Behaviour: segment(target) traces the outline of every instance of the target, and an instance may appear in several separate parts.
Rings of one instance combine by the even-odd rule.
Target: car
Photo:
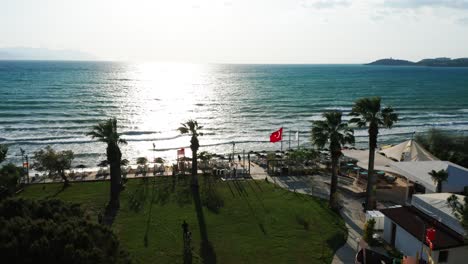
[[[356,255],[355,260],[355,264],[364,264],[363,253],[365,251],[366,260],[365,264],[391,264],[393,263],[393,259],[369,249],[364,249],[366,250],[361,249]]]

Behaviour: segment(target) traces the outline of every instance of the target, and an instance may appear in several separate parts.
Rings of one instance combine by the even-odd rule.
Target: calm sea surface
[[[412,132],[423,132],[433,127],[463,133],[468,130],[468,68],[389,67],[352,65],[203,65],[181,64],[138,64],[102,62],[16,62],[0,61],[0,143],[10,145],[9,159],[17,162],[20,146],[30,153],[49,144],[58,149],[72,149],[77,155],[76,162],[93,166],[105,157],[105,146],[90,139],[84,134],[96,123],[110,117],[117,117],[123,136],[129,143],[122,148],[124,156],[132,161],[139,156],[153,157],[152,146],[154,141],[157,151],[156,156],[175,158],[175,148],[189,145],[189,138],[178,134],[176,130],[180,123],[192,118],[204,126],[205,135],[200,138],[202,149],[222,153],[233,151],[231,142],[236,141],[236,151],[280,149],[280,143],[268,143],[269,134],[280,127],[284,127],[283,149],[289,147],[289,131],[292,135],[291,146],[298,146],[293,135],[296,130],[300,131],[300,145],[309,144],[310,121],[319,119],[322,112],[333,109],[343,110],[346,119],[355,99],[366,96],[381,96],[385,105],[392,105],[400,113],[401,120],[392,130],[381,130],[380,143],[394,143],[411,137]],[[367,143],[366,130],[356,130],[357,145],[363,147]]]

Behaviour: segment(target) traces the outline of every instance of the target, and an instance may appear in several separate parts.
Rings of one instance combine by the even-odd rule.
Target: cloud
[[[410,9],[414,9],[426,7],[442,7],[456,9],[468,9],[468,0],[385,0],[383,4],[388,7],[397,8]]]
[[[351,1],[349,0],[307,0],[303,1],[302,6],[307,8],[326,9],[330,9],[340,7],[346,7],[351,5]]]

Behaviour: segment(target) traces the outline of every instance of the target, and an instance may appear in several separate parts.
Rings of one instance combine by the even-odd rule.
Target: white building
[[[390,165],[396,172],[411,181],[419,184],[425,187],[426,193],[436,192],[437,184],[432,179],[429,173],[433,170],[437,171],[442,170],[446,170],[448,174],[448,178],[447,181],[442,183],[442,192],[461,193],[468,184],[468,169],[448,161],[433,160],[435,161],[425,161],[403,162],[395,162]]]
[[[426,228],[433,227],[437,230],[433,246],[432,257],[437,263],[449,263],[457,264],[468,263],[468,245],[463,238],[464,230],[461,226],[446,202],[448,197],[453,194],[447,193],[435,193],[429,194],[414,195],[411,206],[402,206],[384,209],[380,211],[385,215],[384,222],[384,230],[383,237],[385,241],[401,251],[404,255],[411,256],[415,256],[423,250],[423,258],[427,260],[427,253],[429,249],[425,241],[425,232]],[[458,195],[459,201],[463,203],[464,196]]]

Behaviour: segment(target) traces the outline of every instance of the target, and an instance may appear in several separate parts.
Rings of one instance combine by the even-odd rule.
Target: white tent
[[[463,192],[465,186],[468,186],[468,169],[448,161],[434,160],[436,161],[425,161],[403,162],[395,162],[389,165],[393,169],[399,174],[405,177],[409,180],[420,184],[425,187],[427,192],[436,192],[436,185],[429,174],[429,172],[433,170],[437,171],[442,170],[447,170],[448,174],[448,180],[442,184],[442,192]]]
[[[346,150],[342,150],[343,155],[350,158],[357,160],[357,166],[367,170],[368,168],[369,150],[362,150],[344,149]],[[390,172],[397,173],[390,165],[396,162],[376,152],[375,154],[374,169],[377,170],[387,171]]]
[[[387,157],[396,161],[430,161],[439,160],[416,142],[417,141],[412,140],[408,140],[392,147],[381,150],[379,153],[383,154]]]

